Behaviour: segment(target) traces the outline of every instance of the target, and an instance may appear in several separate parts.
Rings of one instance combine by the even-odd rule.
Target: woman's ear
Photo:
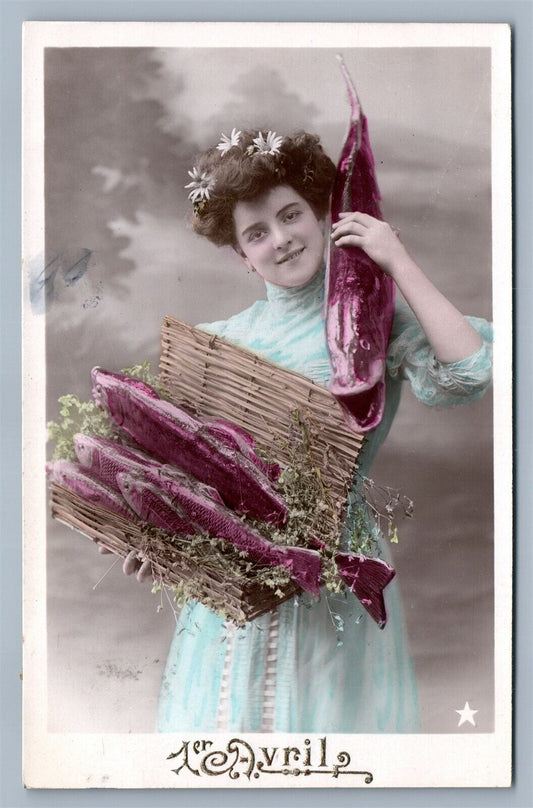
[[[234,250],[244,263],[251,272],[255,272],[256,270],[252,265],[250,261],[244,252],[237,243],[233,247]]]

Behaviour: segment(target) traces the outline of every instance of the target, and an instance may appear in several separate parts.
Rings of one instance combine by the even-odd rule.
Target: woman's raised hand
[[[340,212],[339,220],[333,223],[331,237],[337,247],[355,246],[360,248],[385,272],[394,278],[396,267],[406,260],[407,253],[398,236],[398,231],[394,230],[389,224],[364,213],[356,212]]]
[[[438,359],[446,363],[459,361],[471,355],[481,347],[482,341],[478,333],[447,298],[435,287],[409,255],[398,237],[398,233],[390,225],[367,214],[356,212],[340,212],[338,221],[332,224],[332,239],[337,247],[355,246],[360,248],[393,279],[417,318],[428,338]]]

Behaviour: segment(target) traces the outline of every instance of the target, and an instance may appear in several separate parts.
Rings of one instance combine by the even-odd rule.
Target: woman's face
[[[238,248],[247,265],[254,270],[266,281],[281,287],[293,288],[305,285],[317,274],[324,262],[324,221],[318,219],[310,205],[291,186],[281,185],[273,188],[253,200],[237,202],[233,215]]]

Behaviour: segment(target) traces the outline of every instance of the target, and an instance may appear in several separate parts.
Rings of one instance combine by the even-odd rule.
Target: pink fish
[[[290,570],[291,577],[299,586],[315,595],[319,594],[321,571],[321,556],[314,550],[298,547],[279,546],[266,539],[255,530],[244,524],[238,516],[216,500],[205,496],[195,485],[195,481],[185,473],[161,470],[158,486],[151,478],[152,472],[148,471],[149,479],[143,474],[118,473],[117,479],[124,498],[140,517],[151,523],[168,530],[172,529],[173,520],[186,520],[191,524],[190,533],[207,533],[212,536],[226,540],[238,548],[247,552],[251,560],[262,565],[273,566],[280,565]]]
[[[141,474],[149,481],[159,485],[162,476],[166,479],[172,476],[176,477],[188,485],[197,494],[224,505],[223,501],[216,489],[201,482],[176,467],[169,464],[164,464],[133,446],[128,446],[96,436],[89,436],[77,433],[74,437],[75,450],[80,463],[105,484],[119,492],[120,490],[117,479],[119,473]]]
[[[343,407],[347,423],[354,431],[363,432],[375,428],[382,418],[385,401],[385,385],[386,355],[394,314],[394,282],[359,247],[337,247],[331,241],[328,255],[326,329],[332,372],[329,389]],[[341,68],[347,87],[351,109],[350,128],[342,150],[331,200],[331,219],[336,222],[341,211],[358,211],[382,219],[379,190],[374,171],[374,160],[369,140],[367,120],[363,113],[352,81],[341,58]]]
[[[212,428],[174,404],[152,396],[132,385],[128,377],[96,368],[92,372],[94,398],[98,404],[108,411],[113,421],[144,449],[159,460],[180,467],[201,481],[217,489],[226,503],[233,508],[260,520],[284,527],[287,520],[287,508],[271,480],[247,455],[238,450],[235,438],[220,438]]]
[[[161,466],[159,462],[142,451],[105,438],[78,433],[74,437],[74,446],[78,461],[103,482],[117,489],[116,474],[133,466],[136,469],[152,466]]]
[[[188,536],[196,535],[196,528],[188,519],[182,508],[173,507],[157,486],[142,477],[128,473],[122,472],[117,475],[117,483],[124,499],[143,521],[168,532]]]
[[[50,481],[73,492],[89,502],[111,511],[136,523],[139,521],[136,514],[127,504],[121,494],[101,481],[87,469],[80,465],[69,461],[60,460],[46,463],[46,471]]]
[[[381,559],[350,552],[340,552],[335,554],[335,561],[340,576],[344,582],[356,596],[363,606],[378,624],[379,628],[384,628],[387,620],[383,591],[396,574],[394,569],[386,562]],[[312,545],[321,549],[325,548],[325,543],[312,535],[309,540]]]
[[[145,521],[169,532],[190,535],[206,533],[214,537],[225,539],[241,549],[246,550],[257,563],[276,563],[280,555],[280,548],[271,544],[256,531],[244,524],[240,518],[224,504],[216,489],[202,483],[182,470],[169,464],[162,464],[140,451],[103,438],[81,435],[74,436],[75,447],[79,460],[101,481],[120,492],[137,514]],[[295,555],[296,576],[301,586],[317,594],[320,577],[320,560],[317,553],[303,548],[281,549],[281,562],[287,567]]]

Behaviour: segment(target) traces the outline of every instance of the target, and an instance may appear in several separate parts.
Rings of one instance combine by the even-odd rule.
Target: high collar
[[[324,293],[325,267],[323,267],[317,273],[309,282],[302,286],[290,288],[279,286],[266,282],[267,300],[272,303],[290,308],[296,304],[298,308],[310,306],[314,304],[322,304]]]

